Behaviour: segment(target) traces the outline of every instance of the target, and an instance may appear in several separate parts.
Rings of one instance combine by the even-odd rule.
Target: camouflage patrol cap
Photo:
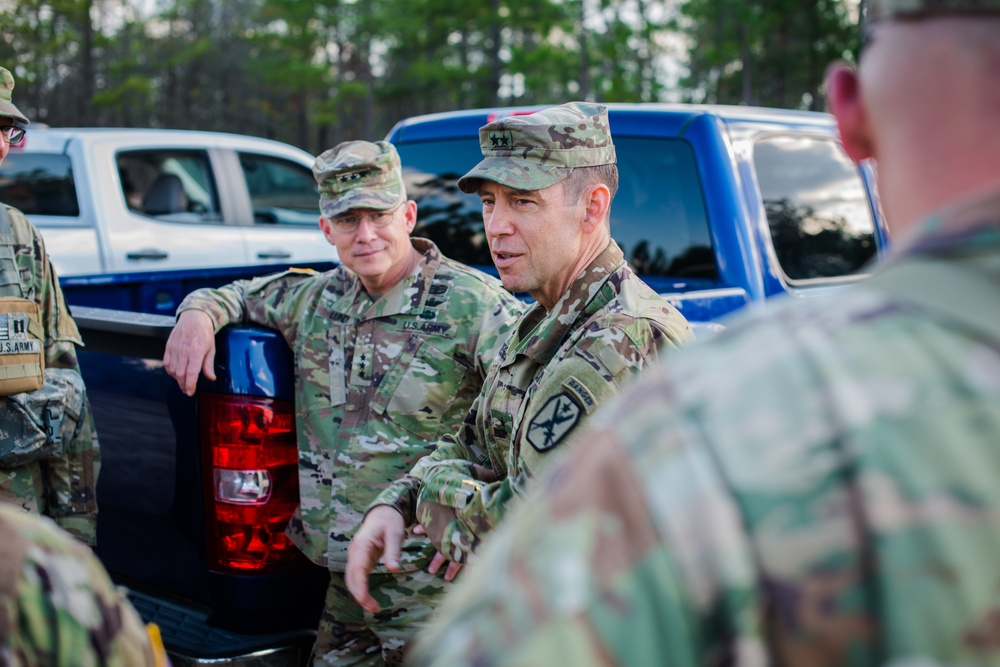
[[[12,92],[15,85],[14,79],[12,75],[7,69],[0,67],[0,116],[10,117],[22,124],[29,124],[28,120],[17,108],[12,102]]]
[[[480,180],[490,180],[519,190],[540,190],[560,182],[569,176],[572,168],[596,166],[616,163],[616,156],[609,126],[607,108],[599,104],[580,102],[573,102],[522,116],[511,116],[499,119],[480,128],[479,134],[483,160],[457,182],[462,192],[477,193]]]
[[[867,11],[867,23],[897,18],[920,18],[949,15],[974,14],[990,14],[1000,16],[1000,0],[869,0]]]
[[[399,156],[394,146],[388,142],[346,141],[326,151],[316,158],[313,167],[313,173],[320,190],[320,209],[323,216],[329,219],[355,208],[383,210],[391,209],[405,201],[406,197]]]

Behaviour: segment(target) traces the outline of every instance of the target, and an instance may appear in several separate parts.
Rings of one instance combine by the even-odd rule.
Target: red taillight
[[[289,565],[302,557],[283,532],[298,503],[297,449],[293,406],[289,402],[272,399],[203,393],[200,399],[203,453],[203,473],[206,493],[208,544],[210,567],[217,570],[257,571]]]

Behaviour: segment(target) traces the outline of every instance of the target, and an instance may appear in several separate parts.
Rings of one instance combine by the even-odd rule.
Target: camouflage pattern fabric
[[[145,626],[123,592],[115,587],[89,548],[73,540],[47,519],[27,515],[8,505],[0,505],[0,658],[0,664],[12,667],[155,667],[154,655]]]
[[[457,587],[415,653],[413,665],[673,665],[944,666],[1000,664],[997,622],[1000,604],[1000,312],[995,305],[1000,283],[1000,190],[992,198],[949,213],[951,233],[939,233],[941,218],[929,221],[919,242],[899,252],[872,280],[820,300],[787,300],[772,310],[752,314],[723,333],[672,356],[669,368],[654,369],[594,417],[573,461],[546,480],[545,490],[495,535],[472,573]],[[945,289],[966,320],[894,295],[879,280],[924,262],[970,273],[984,299]]]
[[[96,487],[100,463],[99,445],[88,401],[82,426],[62,457],[34,462],[10,469],[0,468],[0,501],[16,504],[28,512],[40,512],[52,518],[63,528],[87,544],[96,544]],[[45,332],[45,368],[79,369],[75,348],[82,343],[79,332],[71,317],[39,233],[16,208],[7,207],[14,239],[14,251],[24,297],[40,304]]]
[[[460,430],[442,438],[433,454],[421,460],[409,475],[385,490],[373,504],[390,504],[399,509],[408,523],[420,522],[442,554],[453,561],[466,562],[484,535],[500,522],[514,497],[523,495],[563,441],[605,400],[657,359],[660,348],[677,346],[692,339],[691,327],[679,312],[642,282],[626,265],[620,248],[612,241],[548,312],[538,304],[523,317],[504,348]]]
[[[868,0],[867,19],[869,23],[896,18],[924,17],[934,15],[957,14],[1000,14],[1000,0]]]
[[[400,162],[395,146],[388,142],[346,141],[316,157],[313,167],[314,177],[319,186],[320,196],[320,211],[324,217],[331,219],[351,209],[360,208],[387,210],[402,204],[406,199]]]
[[[370,589],[380,605],[381,610],[371,615],[358,605],[348,590],[342,573],[332,571],[313,655],[313,666],[318,667],[380,667],[384,665],[401,665],[413,639],[414,629],[426,627],[436,604],[429,604],[428,591],[433,592],[431,600],[437,604],[441,595],[451,588],[442,589],[440,576],[418,570],[402,574],[384,573],[372,574],[369,580]]]
[[[486,179],[512,188],[531,191],[547,188],[567,178],[574,168],[616,164],[616,155],[609,128],[607,108],[602,105],[582,102],[573,102],[527,115],[501,118],[480,128],[479,134],[483,160],[458,181],[458,187],[467,193],[478,193],[479,181]]]
[[[525,306],[493,278],[442,256],[434,244],[424,239],[410,239],[422,257],[414,273],[374,300],[363,288],[357,276],[344,267],[322,274],[291,272],[191,293],[178,310],[199,309],[209,314],[218,329],[229,323],[251,322],[277,329],[291,346],[296,360],[296,399],[301,503],[287,530],[291,539],[310,559],[337,574],[345,570],[348,546],[368,505],[385,486],[402,475],[431,450],[441,434],[455,430],[472,403],[497,353]],[[412,536],[403,544],[402,569],[417,576],[428,564],[434,550],[425,537]],[[428,606],[443,593],[446,583],[440,577],[434,586],[419,584],[418,590]],[[417,613],[395,606],[395,614]]]
[[[30,124],[28,120],[12,102],[12,92],[15,86],[15,82],[13,76],[6,68],[0,67],[0,116],[4,116],[9,117],[24,125]]]

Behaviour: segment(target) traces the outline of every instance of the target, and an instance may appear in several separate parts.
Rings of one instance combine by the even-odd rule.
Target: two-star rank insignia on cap
[[[499,131],[491,132],[489,136],[490,144],[490,148],[507,149],[513,148],[513,144],[512,133],[508,130]]]
[[[552,448],[560,442],[562,438],[574,428],[583,414],[583,409],[568,392],[562,392],[550,398],[534,416],[529,425],[526,439],[536,451],[543,452]]]

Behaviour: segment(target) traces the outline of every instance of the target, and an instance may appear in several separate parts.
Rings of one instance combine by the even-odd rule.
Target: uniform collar
[[[512,364],[517,355],[523,354],[544,365],[550,361],[579,320],[606,305],[609,299],[600,292],[609,278],[625,266],[624,255],[619,246],[613,240],[583,271],[556,303],[551,311],[546,311],[538,302],[523,316],[510,340],[503,365]]]
[[[1000,241],[1000,187],[975,196],[955,202],[924,218],[916,227],[893,244],[890,250],[878,267],[886,267],[908,258],[918,256],[927,259],[963,256],[973,257],[989,253],[996,254]]]
[[[418,313],[422,311],[430,290],[430,286],[442,260],[442,255],[434,243],[429,240],[421,238],[410,238],[411,244],[422,256],[411,274],[400,281],[387,292],[374,298],[365,291],[358,276],[342,266],[336,271],[337,275],[328,289],[328,294],[331,298],[330,310],[359,320],[363,320],[407,313]]]

